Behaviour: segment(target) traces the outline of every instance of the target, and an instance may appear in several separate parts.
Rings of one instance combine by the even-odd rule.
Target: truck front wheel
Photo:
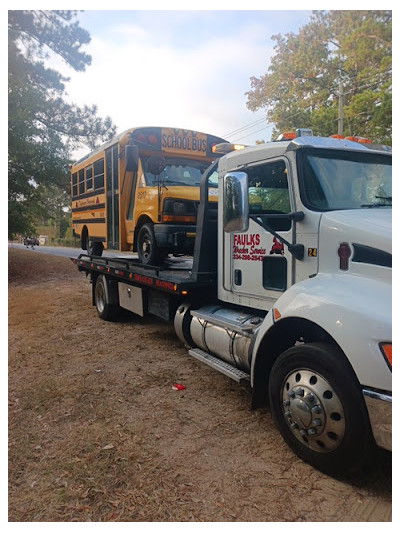
[[[311,344],[297,345],[287,350],[278,357],[271,371],[269,382],[269,396],[272,415],[284,439],[289,446],[301,459],[329,475],[338,475],[361,469],[369,459],[374,445],[368,417],[361,390],[351,367],[338,348],[327,344]]]

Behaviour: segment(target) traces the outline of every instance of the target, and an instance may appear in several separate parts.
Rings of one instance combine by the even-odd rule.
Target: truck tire
[[[138,242],[137,247],[139,259],[143,264],[158,265],[159,261],[159,252],[155,237],[152,223],[145,223],[140,229],[138,235]]]
[[[94,288],[94,302],[98,314],[100,318],[106,321],[114,321],[120,316],[120,307],[118,303],[118,294],[117,283],[112,281],[109,283],[103,275],[99,275],[96,280]]]
[[[276,361],[271,371],[269,381],[269,397],[272,416],[284,440],[296,455],[319,470],[330,475],[341,475],[360,470],[368,461],[374,448],[374,444],[368,416],[360,386],[349,363],[337,347],[327,344],[311,343],[292,347],[281,354]]]

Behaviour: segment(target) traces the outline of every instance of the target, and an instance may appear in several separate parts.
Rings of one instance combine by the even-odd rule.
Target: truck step
[[[251,379],[249,374],[210,354],[198,348],[194,348],[189,350],[189,354],[199,360],[234,380],[238,382],[247,381]]]

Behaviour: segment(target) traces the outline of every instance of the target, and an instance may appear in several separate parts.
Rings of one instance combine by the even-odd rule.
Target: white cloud
[[[246,110],[244,93],[250,88],[249,76],[265,73],[269,51],[266,45],[265,30],[261,25],[252,23],[229,35],[210,35],[206,40],[193,42],[188,46],[175,46],[171,37],[173,28],[169,27],[162,35],[157,31],[151,31],[135,24],[123,23],[102,37],[97,32],[88,48],[88,52],[92,55],[92,65],[83,73],[70,73],[71,81],[67,87],[70,99],[79,104],[97,104],[101,116],[110,115],[120,132],[132,126],[149,125],[160,125],[182,127],[222,135],[262,117],[262,111],[254,114]]]

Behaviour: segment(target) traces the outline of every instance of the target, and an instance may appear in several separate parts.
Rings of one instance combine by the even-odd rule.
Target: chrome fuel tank
[[[250,371],[250,362],[251,348],[263,319],[259,316],[230,309],[219,306],[205,306],[195,310],[178,309],[177,314],[186,315],[186,319],[176,316],[175,327],[178,337],[187,341],[189,332],[191,344],[200,348],[205,351],[218,357],[235,367],[248,372]],[[185,334],[181,331],[184,321],[186,330]],[[191,318],[189,323],[189,313]]]

